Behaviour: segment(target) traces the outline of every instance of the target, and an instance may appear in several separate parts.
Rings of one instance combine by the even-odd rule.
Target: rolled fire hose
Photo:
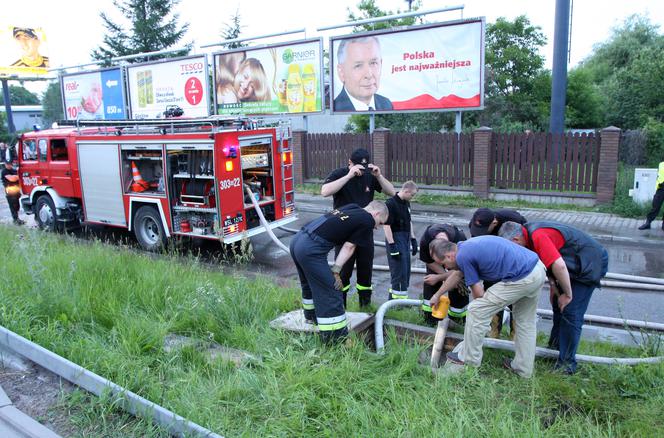
[[[263,214],[257,201],[254,196],[249,187],[245,185],[246,192],[250,198],[261,223],[270,237],[277,245],[281,249],[288,254],[290,254],[289,250],[274,234]]]
[[[387,310],[393,307],[402,306],[420,306],[423,301],[410,299],[395,299],[386,302],[380,306],[375,315],[375,328],[374,326],[376,352],[382,355],[385,349],[383,331],[383,327],[384,317]],[[636,365],[646,363],[650,364],[664,362],[664,356],[659,356],[640,358],[614,358],[577,354],[576,357],[577,362],[613,365]],[[489,338],[484,338],[483,345],[492,348],[514,351],[514,341]],[[557,358],[559,354],[559,351],[538,347],[536,347],[536,357]],[[432,350],[432,364],[434,353]]]

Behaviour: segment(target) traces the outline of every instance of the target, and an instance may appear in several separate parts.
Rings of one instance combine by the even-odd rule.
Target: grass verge
[[[499,368],[501,353],[486,350],[484,366],[451,377],[433,376],[427,368],[418,365],[418,355],[425,346],[399,342],[388,332],[386,355],[377,357],[356,337],[344,346],[325,348],[310,336],[271,330],[268,322],[281,313],[299,308],[298,290],[280,288],[268,279],[251,280],[226,276],[201,267],[197,259],[171,256],[155,258],[98,242],[83,246],[68,238],[8,226],[0,228],[0,275],[4,280],[0,293],[0,324],[61,355],[201,425],[226,436],[591,436],[658,436],[664,424],[664,364],[632,367],[583,366],[580,373],[569,378],[549,371],[551,363],[537,360],[536,378],[524,381]],[[168,333],[178,333],[249,351],[263,360],[238,367],[221,360],[210,361],[194,348],[165,352],[162,342]],[[111,400],[96,406],[82,408],[82,422],[111,407]],[[148,425],[128,429],[126,436],[159,435]],[[88,402],[74,397],[69,400],[77,406]]]

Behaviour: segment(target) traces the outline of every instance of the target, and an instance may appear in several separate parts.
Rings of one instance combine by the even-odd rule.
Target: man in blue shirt
[[[491,317],[499,310],[512,303],[516,327],[515,348],[515,356],[513,361],[506,360],[503,365],[523,377],[531,377],[533,372],[536,343],[536,315],[538,296],[546,277],[546,269],[535,253],[525,248],[495,236],[479,236],[457,244],[441,241],[434,241],[431,245],[431,253],[434,260],[446,268],[459,270],[462,274],[466,285],[470,288],[474,299],[468,309],[463,341],[446,357],[451,363],[480,366],[482,359],[482,349],[483,339],[489,328]],[[432,305],[437,304],[441,295],[456,286],[459,277],[453,276],[430,300]],[[496,282],[485,291],[482,281]]]

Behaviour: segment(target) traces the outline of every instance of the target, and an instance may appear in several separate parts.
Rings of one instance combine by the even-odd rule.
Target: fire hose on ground
[[[380,306],[375,315],[375,324],[374,328],[376,352],[379,354],[384,354],[385,346],[383,332],[383,324],[385,315],[388,309],[399,306],[421,306],[424,300],[404,299],[394,299],[386,302]],[[614,358],[577,354],[576,358],[579,363],[588,363],[614,365],[635,365],[647,363],[650,364],[664,362],[664,356],[659,356],[640,358]],[[489,338],[484,338],[483,345],[491,348],[514,351],[514,342],[512,341]],[[440,357],[444,340],[446,328],[444,333],[440,325],[436,335],[431,363],[434,369],[434,354]],[[558,357],[559,351],[538,347],[536,349],[536,357],[552,358],[554,359]]]
[[[376,349],[377,353],[384,354],[383,320],[388,309],[398,306],[415,306],[419,307],[423,304],[423,300],[405,299],[395,299],[383,303],[376,312],[374,329]],[[577,354],[576,358],[578,362],[601,364],[635,365],[643,363],[658,363],[664,361],[664,356],[640,358],[614,358]],[[592,322],[655,330],[664,331],[664,324],[655,323],[644,321],[630,320],[592,315],[584,315],[584,322]],[[446,318],[438,324],[432,352],[431,365],[433,370],[437,365],[441,354],[450,319]],[[634,276],[619,274],[606,274],[618,279],[644,281],[638,286],[649,286],[655,288],[649,290],[664,290],[657,288],[664,280],[654,278]],[[514,341],[485,338],[484,345],[493,348],[514,351]],[[257,211],[263,225],[272,239],[283,249],[288,252],[287,248],[281,243],[271,231],[260,211],[258,205],[254,200],[254,207]],[[544,348],[536,347],[536,357],[558,358],[558,351]],[[538,315],[552,316],[552,311],[541,309],[537,310]],[[389,271],[389,267],[382,265],[374,265],[372,269]],[[426,273],[423,268],[412,268],[411,272]],[[278,227],[287,232],[297,232],[297,230],[285,227]],[[614,287],[624,287],[621,282],[607,282],[622,284]],[[647,282],[651,284],[643,284]]]
[[[584,322],[617,326],[627,328],[644,329],[658,331],[664,331],[664,324],[639,320],[624,319],[595,315],[586,314],[584,317]],[[664,279],[626,275],[622,274],[614,274],[608,273],[607,277],[611,276],[626,280],[636,279],[642,281],[650,281],[653,283],[648,285],[642,283],[637,285],[641,286],[647,286],[648,290],[658,290],[658,281],[664,282]],[[551,317],[553,313],[551,310],[542,309],[538,309],[537,314],[541,316]],[[385,271],[389,271],[389,267],[384,265],[373,265],[373,270]],[[411,272],[415,273],[426,274],[426,270],[422,268],[412,268]],[[602,286],[608,286],[620,283],[622,288],[623,283],[617,282],[603,282]],[[288,232],[297,232],[297,230],[285,227],[278,227]],[[283,247],[283,245],[276,237],[273,233],[270,233],[277,244]],[[420,300],[404,300],[420,303]],[[265,221],[264,226],[268,228]],[[411,304],[402,304],[405,305],[413,305]]]

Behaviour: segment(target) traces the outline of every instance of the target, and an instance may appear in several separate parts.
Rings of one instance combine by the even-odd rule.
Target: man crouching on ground
[[[521,376],[528,378],[533,374],[536,344],[536,316],[538,296],[546,277],[545,267],[534,252],[496,236],[481,236],[456,244],[449,242],[440,242],[432,243],[432,257],[448,269],[457,269],[463,274],[465,283],[470,288],[474,300],[469,304],[464,334],[464,341],[458,344],[453,351],[447,354],[448,361],[461,365],[481,366],[483,352],[482,347],[484,337],[488,330],[492,316],[507,305],[513,304],[516,329],[514,360],[505,359],[502,365]],[[447,288],[446,284],[429,300],[434,306]],[[485,291],[483,285],[484,280],[496,283]]]

